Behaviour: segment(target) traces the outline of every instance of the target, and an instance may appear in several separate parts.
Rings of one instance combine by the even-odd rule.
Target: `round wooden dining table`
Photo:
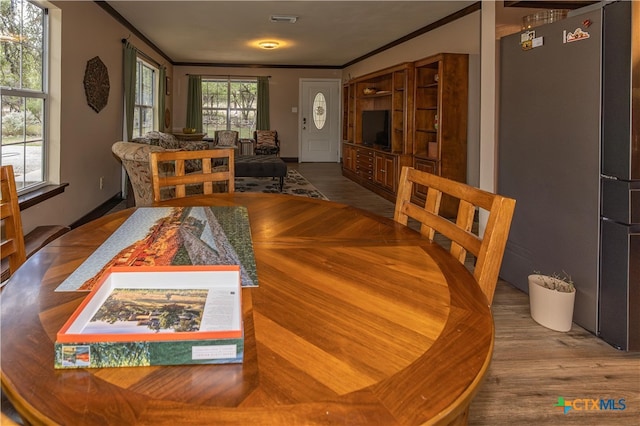
[[[54,369],[54,345],[56,334],[88,293],[55,291],[59,284],[93,252],[135,211],[130,209],[107,215],[68,232],[27,260],[0,293],[2,388],[23,418],[33,424],[92,425],[181,425],[185,424],[284,425],[340,424],[347,425],[400,425],[465,423],[470,403],[488,369],[493,351],[494,327],[489,303],[467,269],[438,244],[430,242],[414,231],[391,220],[344,204],[290,195],[234,193],[194,197],[163,202],[164,206],[245,206],[248,212],[259,286],[242,290],[245,343],[244,361],[240,364],[160,366],[119,368]]]

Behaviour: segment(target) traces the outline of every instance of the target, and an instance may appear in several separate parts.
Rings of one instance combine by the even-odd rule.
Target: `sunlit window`
[[[157,115],[155,112],[157,108],[157,69],[138,58],[136,66],[136,80],[133,133],[134,137],[140,137],[150,131],[156,130],[155,119]]]
[[[202,105],[203,131],[209,135],[214,135],[216,130],[238,130],[240,138],[252,138],[256,125],[257,97],[257,79],[202,79]]]
[[[13,165],[16,181],[19,192],[46,182],[46,135],[47,79],[45,62],[47,46],[45,45],[47,26],[47,15],[46,10],[25,0],[4,1],[0,2],[0,64],[1,152],[1,165]]]

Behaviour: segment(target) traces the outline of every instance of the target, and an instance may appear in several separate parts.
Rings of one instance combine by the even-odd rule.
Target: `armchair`
[[[277,131],[273,130],[254,130],[254,136],[255,146],[254,151],[256,155],[279,155],[280,150],[278,136]]]
[[[237,149],[238,147],[239,135],[238,131],[230,130],[216,130],[214,134],[214,147],[219,148],[229,148],[231,147]]]
[[[112,152],[120,158],[130,180],[135,200],[135,207],[148,206],[153,203],[153,197],[152,180],[150,164],[150,152],[162,152],[166,149],[158,146],[141,143],[125,142],[120,141],[112,144]]]
[[[245,139],[239,138],[239,132],[232,130],[217,130],[214,134],[214,139],[210,139],[213,143],[213,148],[227,148],[231,147],[235,149],[235,155],[254,155],[254,140],[250,139]]]

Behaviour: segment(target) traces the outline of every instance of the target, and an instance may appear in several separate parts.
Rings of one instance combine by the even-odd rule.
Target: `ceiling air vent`
[[[296,22],[298,18],[297,16],[283,15],[271,15],[270,18],[270,22],[283,23],[292,23],[292,24]]]

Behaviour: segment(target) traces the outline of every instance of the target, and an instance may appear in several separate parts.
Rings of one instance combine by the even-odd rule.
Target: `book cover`
[[[240,265],[241,282],[244,287],[258,286],[258,280],[247,208],[240,206],[213,206],[209,207],[142,207],[137,210],[93,253],[71,274],[60,285],[55,291],[90,291],[103,273],[112,266],[133,266],[137,267],[179,265]]]
[[[91,368],[132,367],[170,365],[211,364],[243,363],[244,339],[219,339],[215,340],[173,341],[159,342],[150,341],[126,342],[55,343],[55,369]]]
[[[108,269],[57,334],[55,345],[55,368],[91,368],[191,364],[212,364],[242,362],[244,349],[242,321],[240,274],[237,266],[173,266],[142,268],[132,267],[112,267]]]

